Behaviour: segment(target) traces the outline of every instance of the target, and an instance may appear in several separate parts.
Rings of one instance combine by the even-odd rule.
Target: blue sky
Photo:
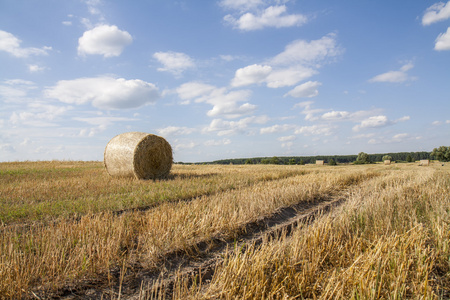
[[[150,0],[144,1],[72,0],[1,0],[0,8],[0,161],[33,160],[102,160],[105,146],[113,136],[128,131],[141,131],[164,136],[174,148],[174,161],[192,162],[259,156],[294,156],[397,152],[406,151],[430,151],[437,146],[450,145],[450,2],[420,1],[378,1],[246,0],[188,1]]]

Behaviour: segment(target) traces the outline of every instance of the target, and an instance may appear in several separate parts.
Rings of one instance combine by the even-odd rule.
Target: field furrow
[[[88,286],[94,282],[97,287],[114,285],[122,269],[136,270],[141,269],[147,272],[159,272],[160,264],[170,253],[181,252],[191,253],[198,243],[210,243],[215,240],[239,238],[247,230],[246,224],[253,223],[262,218],[275,214],[277,210],[299,203],[318,202],[356,182],[375,176],[378,173],[370,171],[348,172],[335,171],[316,171],[300,175],[269,181],[261,181],[248,186],[196,198],[188,202],[164,203],[146,211],[129,211],[118,215],[112,212],[107,212],[82,216],[77,223],[67,219],[49,224],[38,224],[26,232],[15,230],[14,226],[5,227],[1,238],[2,256],[1,265],[4,272],[0,273],[0,292],[24,296],[23,291],[28,291],[25,295],[47,295],[59,290],[78,289],[77,286]]]

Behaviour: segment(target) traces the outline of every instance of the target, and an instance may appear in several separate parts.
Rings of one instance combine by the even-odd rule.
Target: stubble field
[[[0,164],[0,299],[100,299],[149,299],[153,298],[186,299],[437,299],[450,297],[450,167],[439,164],[423,167],[414,164],[375,165],[299,166],[251,165],[239,166],[175,165],[169,179],[153,181],[109,178],[101,162],[18,162]]]

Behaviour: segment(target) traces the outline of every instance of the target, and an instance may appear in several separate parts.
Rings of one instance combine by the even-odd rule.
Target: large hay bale
[[[170,145],[164,138],[151,134],[140,132],[128,132],[116,136],[110,140],[105,149],[104,156],[104,163],[108,173],[112,176],[119,177],[134,177],[138,179],[153,179],[166,177],[170,172],[173,160],[172,149]]]

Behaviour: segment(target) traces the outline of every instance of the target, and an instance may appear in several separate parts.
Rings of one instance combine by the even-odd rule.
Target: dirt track
[[[187,250],[170,252],[165,254],[157,269],[147,270],[138,264],[126,269],[125,275],[118,269],[112,271],[110,281],[113,285],[107,286],[99,286],[88,278],[82,286],[70,287],[53,296],[59,299],[117,299],[120,294],[120,299],[147,299],[156,291],[165,293],[166,299],[169,299],[177,276],[194,277],[200,278],[202,282],[207,283],[213,277],[216,265],[221,262],[224,254],[237,249],[244,251],[250,245],[258,245],[267,239],[275,238],[283,234],[289,236],[293,230],[301,224],[312,224],[318,215],[331,212],[336,207],[342,204],[347,198],[348,188],[334,195],[330,195],[322,199],[317,199],[313,202],[304,202],[281,208],[273,214],[259,219],[244,225],[237,236],[230,238],[218,236],[211,240],[198,243],[192,246]]]

